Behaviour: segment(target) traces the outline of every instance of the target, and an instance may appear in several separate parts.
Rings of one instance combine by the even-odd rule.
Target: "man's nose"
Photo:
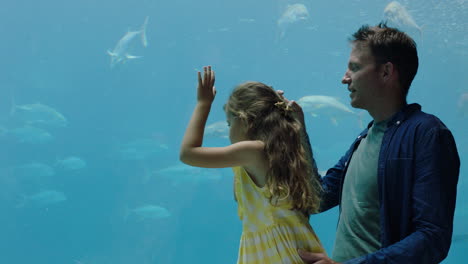
[[[342,78],[342,84],[349,84],[351,82],[351,78],[349,76],[347,71]]]

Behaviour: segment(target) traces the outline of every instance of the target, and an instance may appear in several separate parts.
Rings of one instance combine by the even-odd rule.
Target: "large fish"
[[[35,125],[53,127],[65,127],[68,123],[66,118],[59,112],[55,109],[49,106],[40,103],[17,105],[13,103],[13,106],[11,110],[11,115],[13,120],[28,125]]]
[[[384,12],[384,18],[393,23],[398,27],[408,27],[417,30],[422,37],[422,28],[417,24],[413,18],[409,13],[405,7],[398,2],[396,1],[392,1],[385,7]]]
[[[282,14],[280,18],[278,19],[277,24],[279,31],[279,39],[283,39],[286,33],[286,32],[291,25],[297,23],[297,22],[307,20],[309,17],[309,13],[307,8],[304,4],[296,3],[297,4],[287,5],[287,6],[285,10]]]
[[[148,16],[147,16],[140,30],[136,31],[129,31],[118,41],[116,45],[112,51],[108,50],[107,52],[111,57],[111,61],[110,66],[113,67],[117,64],[121,63],[125,63],[127,60],[132,59],[140,58],[143,56],[137,56],[129,54],[128,52],[130,45],[135,37],[139,35],[141,36],[141,40],[143,47],[147,47],[148,44],[146,34],[146,30],[149,18]]]
[[[342,103],[336,98],[334,97],[322,95],[308,95],[310,96],[305,96],[296,101],[301,107],[305,113],[309,113],[313,116],[316,117],[320,115],[327,115],[336,126],[338,124],[337,117],[345,115],[350,115],[355,116],[359,118],[361,116]]]

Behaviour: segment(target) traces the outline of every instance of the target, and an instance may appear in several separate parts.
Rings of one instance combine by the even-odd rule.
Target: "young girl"
[[[202,142],[205,124],[216,93],[214,86],[215,76],[210,67],[204,67],[204,77],[198,72],[198,101],[182,142],[180,157],[181,161],[192,166],[211,168],[233,167],[234,175],[234,193],[238,206],[238,212],[243,224],[243,229],[237,263],[248,264],[258,263],[265,264],[285,263],[290,264],[303,263],[298,253],[298,249],[324,253],[324,249],[309,223],[308,216],[318,210],[320,186],[307,153],[301,143],[301,123],[295,118],[291,109],[271,87],[259,82],[246,82],[236,87],[230,96],[224,108],[230,128],[231,145],[224,147],[202,147]]]

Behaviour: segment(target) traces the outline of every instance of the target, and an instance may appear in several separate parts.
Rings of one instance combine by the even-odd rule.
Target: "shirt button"
[[[397,120],[396,125],[398,125],[402,122],[398,121]]]

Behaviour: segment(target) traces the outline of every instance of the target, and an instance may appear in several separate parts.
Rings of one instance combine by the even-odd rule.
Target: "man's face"
[[[376,102],[376,99],[379,95],[379,89],[381,86],[381,79],[379,76],[378,66],[375,64],[375,60],[368,46],[362,43],[354,43],[352,47],[347,70],[343,76],[342,83],[348,85],[348,89],[351,93],[350,95],[351,101],[350,103],[352,107],[359,108],[367,110],[371,110]]]

